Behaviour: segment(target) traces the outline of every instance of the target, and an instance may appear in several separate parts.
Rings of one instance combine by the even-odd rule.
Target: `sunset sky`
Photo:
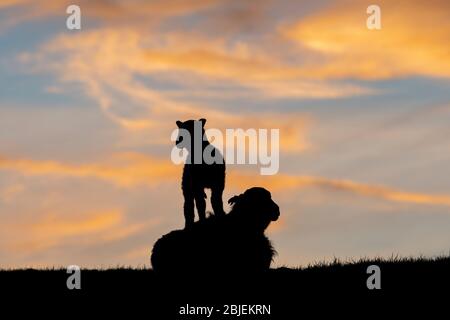
[[[177,120],[207,118],[206,128],[280,128],[280,170],[276,176],[260,176],[258,166],[228,165],[224,201],[252,186],[265,186],[281,208],[281,218],[267,230],[279,254],[273,266],[297,266],[324,260],[397,255],[434,255],[450,253],[450,2],[410,0],[386,1],[164,0],[147,1],[77,0],[0,0],[0,267],[37,267],[77,265],[88,267],[104,267],[120,265],[148,266],[151,246],[162,234],[184,225],[181,179],[182,166],[173,165],[169,156],[174,143],[169,138]],[[81,6],[82,30],[66,29],[66,7],[72,3]],[[366,7],[375,3],[381,7],[382,30],[368,30]]]

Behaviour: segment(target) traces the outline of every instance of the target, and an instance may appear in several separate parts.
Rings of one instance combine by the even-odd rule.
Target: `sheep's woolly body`
[[[158,272],[172,272],[207,273],[219,271],[233,272],[252,271],[262,271],[269,268],[275,253],[270,241],[265,235],[264,231],[271,221],[277,220],[279,213],[278,206],[271,200],[269,192],[261,188],[254,188],[249,190],[262,189],[257,192],[264,195],[264,199],[253,198],[245,196],[250,190],[243,194],[243,199],[237,200],[230,213],[223,217],[212,216],[205,220],[197,222],[190,228],[182,230],[175,230],[165,235],[155,243],[151,258],[153,269]]]

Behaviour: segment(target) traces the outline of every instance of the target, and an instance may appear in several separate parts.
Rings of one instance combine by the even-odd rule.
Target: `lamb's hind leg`
[[[194,192],[195,201],[199,217],[199,220],[203,220],[206,219],[206,203],[205,199],[206,195],[203,189],[199,189]]]
[[[223,188],[213,188],[211,191],[211,204],[215,215],[217,216],[221,216],[225,215],[225,213],[223,209],[223,199],[222,201]]]
[[[194,196],[188,193],[184,193],[184,208],[185,224],[185,228],[188,228],[194,224],[195,215],[194,210]]]

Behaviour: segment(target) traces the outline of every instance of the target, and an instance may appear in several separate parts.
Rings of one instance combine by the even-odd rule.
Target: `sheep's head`
[[[247,190],[242,194],[231,198],[228,202],[229,204],[234,205],[231,212],[235,215],[239,215],[239,219],[245,227],[255,228],[256,231],[264,231],[272,221],[278,220],[280,213],[279,206],[272,200],[270,191],[260,187],[254,187]]]

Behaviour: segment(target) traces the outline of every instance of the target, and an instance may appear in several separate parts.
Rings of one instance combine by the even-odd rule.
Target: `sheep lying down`
[[[189,228],[173,231],[161,237],[154,245],[151,257],[151,262],[155,272],[198,273],[208,273],[220,271],[228,273],[262,271],[269,269],[271,263],[275,253],[270,241],[264,233],[269,224],[279,218],[280,213],[278,205],[272,200],[270,192],[263,188],[255,187],[247,190],[241,195],[232,197],[229,202],[232,206],[231,212],[224,216],[212,216],[205,220],[196,222]]]

